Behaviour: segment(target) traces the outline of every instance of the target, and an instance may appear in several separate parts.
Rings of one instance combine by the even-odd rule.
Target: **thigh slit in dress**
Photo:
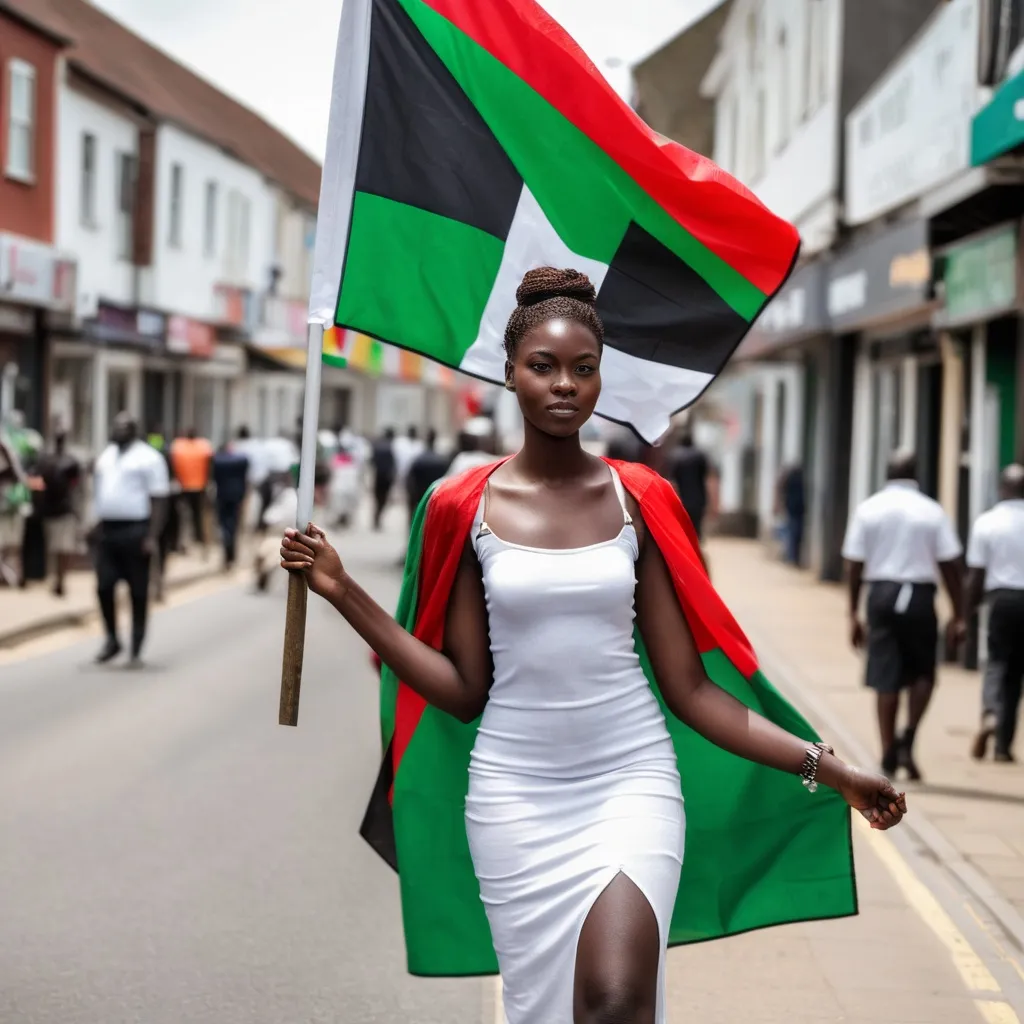
[[[682,862],[685,824],[676,757],[661,709],[643,672],[633,644],[635,571],[638,545],[618,476],[612,474],[625,519],[621,532],[611,541],[574,549],[537,549],[502,541],[487,528],[482,505],[473,528],[474,546],[483,571],[495,676],[471,757],[466,823],[470,849],[501,971],[507,1024],[571,1024],[577,943],[590,908],[617,875],[624,874],[648,900],[657,920],[661,944],[656,1021],[663,1024],[665,952]]]

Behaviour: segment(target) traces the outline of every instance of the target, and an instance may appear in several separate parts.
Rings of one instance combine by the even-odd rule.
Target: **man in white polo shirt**
[[[989,604],[988,655],[983,684],[981,728],[973,743],[971,753],[977,759],[984,759],[991,737],[995,737],[995,761],[1014,762],[1012,748],[1024,678],[1024,465],[1014,464],[1005,468],[1000,477],[1000,500],[992,509],[978,517],[972,529],[967,552],[968,576],[965,589],[967,614],[972,616],[984,598]]]
[[[123,650],[116,631],[115,586],[120,579],[128,583],[132,606],[131,663],[138,665],[146,629],[150,565],[164,519],[169,491],[169,476],[166,461],[160,453],[139,438],[137,424],[129,414],[121,413],[114,421],[111,442],[97,459],[94,470],[94,497],[95,517],[98,521],[96,536],[96,564],[98,597],[107,633],[107,639],[96,660],[106,664]]]
[[[921,777],[913,756],[913,741],[934,689],[937,662],[938,626],[934,607],[938,569],[953,601],[955,618],[950,627],[950,645],[956,645],[965,634],[962,607],[962,546],[948,517],[937,502],[921,493],[916,478],[916,459],[913,453],[899,452],[890,459],[887,486],[859,505],[850,521],[842,553],[848,564],[851,631],[853,647],[867,646],[866,684],[876,691],[883,771],[890,776],[901,766],[914,781]],[[901,690],[909,689],[908,725],[900,737],[895,733]],[[866,633],[859,611],[862,582],[869,583]]]

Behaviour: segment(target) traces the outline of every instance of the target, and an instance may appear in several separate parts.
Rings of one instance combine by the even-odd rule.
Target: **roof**
[[[5,15],[61,47],[67,46],[70,40],[48,28],[33,18],[27,15],[5,0],[0,0],[0,15]]]
[[[72,41],[66,59],[90,78],[138,104],[159,120],[167,120],[217,145],[250,166],[312,208],[317,207],[321,167],[311,156],[253,111],[219,91],[213,85],[84,0],[3,0],[3,6],[51,33]]]

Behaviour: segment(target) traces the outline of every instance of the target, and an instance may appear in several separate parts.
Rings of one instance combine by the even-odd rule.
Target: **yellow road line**
[[[1010,1005],[1004,1002],[991,1002],[983,1000],[976,1000],[975,1003],[986,1024],[1020,1024],[1018,1016]]]
[[[877,830],[871,829],[865,819],[856,814],[856,819],[863,832],[867,834],[873,850],[891,874],[910,905],[948,951],[967,988],[974,992],[1001,992],[998,982],[952,919],[942,907],[934,895],[914,873],[889,837]],[[978,1001],[979,1006],[994,1007],[1005,1006],[1011,1017],[985,1017],[994,1024],[1002,1024],[1006,1021],[1017,1021],[1017,1017],[1007,1004]]]

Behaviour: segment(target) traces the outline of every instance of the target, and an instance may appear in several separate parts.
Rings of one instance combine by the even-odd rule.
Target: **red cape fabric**
[[[757,661],[749,643],[710,582],[700,556],[698,540],[690,520],[672,486],[651,469],[634,463],[605,460],[617,470],[625,487],[638,504],[647,530],[662,552],[670,571],[680,603],[701,654],[719,648],[747,679],[757,670]],[[448,601],[466,539],[475,516],[487,480],[501,462],[468,471],[440,485],[430,499],[425,526],[420,571],[421,586],[414,635],[435,649],[441,649]],[[392,754],[396,773],[427,702],[403,683],[399,683]]]

